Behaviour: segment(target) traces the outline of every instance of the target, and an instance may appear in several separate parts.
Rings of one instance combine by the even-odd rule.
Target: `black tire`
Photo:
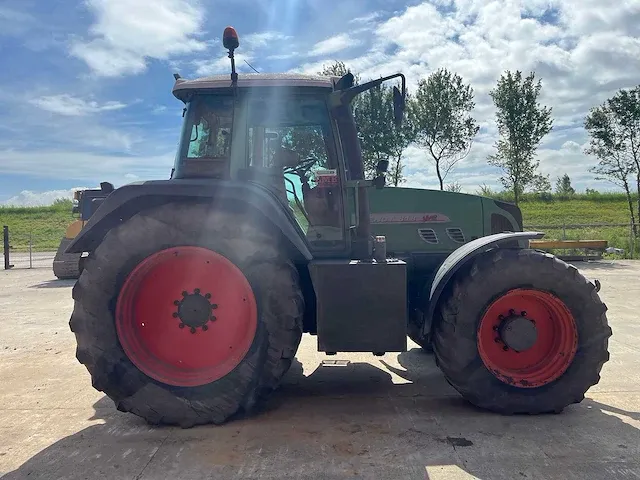
[[[433,279],[432,275],[424,275],[417,274],[413,283],[409,288],[409,306],[410,310],[413,314],[409,316],[407,328],[407,334],[410,339],[419,345],[424,352],[429,354],[433,353],[432,337],[431,334],[423,335],[422,330],[424,323],[424,319],[427,315],[429,303],[429,293]]]
[[[562,411],[568,405],[581,402],[587,390],[599,382],[602,365],[609,360],[608,339],[612,334],[606,315],[607,308],[598,296],[595,285],[589,281],[574,267],[549,254],[528,249],[518,250],[504,249],[485,253],[473,261],[471,265],[456,275],[440,302],[436,312],[434,336],[434,351],[437,363],[451,385],[469,402],[484,409],[504,414],[536,414]],[[578,334],[578,345],[574,359],[562,376],[552,382],[536,388],[520,388],[501,381],[486,367],[479,354],[477,344],[477,329],[484,312],[493,299],[516,287],[524,287],[549,291],[560,297],[575,318]]]
[[[69,324],[77,339],[77,359],[90,371],[93,387],[109,395],[119,410],[136,414],[152,424],[172,424],[187,428],[198,424],[223,423],[236,414],[251,412],[277,385],[290,366],[301,339],[304,304],[296,268],[281,249],[279,237],[261,226],[250,214],[216,210],[201,204],[172,203],[139,213],[109,232],[99,246],[85,261],[83,273],[73,289],[74,309]],[[126,276],[140,260],[159,250],[179,245],[192,245],[208,248],[228,258],[243,272],[252,287],[258,307],[258,326],[252,345],[241,363],[227,375],[206,385],[188,388],[166,385],[143,374],[127,357],[118,339],[114,316],[117,295]]]
[[[53,261],[53,274],[59,279],[78,279],[80,275],[81,271],[80,263],[82,254],[78,253],[63,253],[72,241],[72,239],[66,238],[62,238],[59,246]]]
[[[408,326],[408,335],[411,340],[418,344],[425,353],[433,353],[433,346],[430,334],[426,336],[422,334],[421,330],[421,326],[410,320]]]

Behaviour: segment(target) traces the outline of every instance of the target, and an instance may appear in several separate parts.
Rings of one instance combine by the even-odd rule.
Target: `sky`
[[[481,128],[470,153],[446,180],[459,183],[467,193],[475,193],[482,184],[498,188],[500,171],[486,164],[497,137],[494,108],[489,93],[504,70],[534,71],[542,81],[541,103],[553,108],[554,127],[539,147],[540,173],[551,175],[552,183],[561,174],[568,173],[576,189],[614,190],[613,184],[596,180],[587,170],[596,161],[583,153],[589,141],[582,122],[590,109],[621,89],[635,87],[640,81],[640,1],[626,0],[609,3],[593,0],[434,0],[424,2],[389,0],[277,0],[153,0],[87,0],[83,1],[1,0],[0,5],[0,153],[0,204],[48,204],[56,198],[70,197],[73,188],[96,187],[103,180],[119,186],[136,180],[169,178],[177,145],[183,105],[171,93],[174,72],[188,79],[230,71],[220,36],[227,25],[235,26],[241,39],[236,61],[240,74],[251,71],[245,60],[261,72],[315,73],[334,60],[342,60],[365,80],[401,71],[407,76],[410,93],[418,81],[442,66],[457,73],[475,89],[475,116]],[[434,169],[424,152],[411,146],[406,153],[406,187],[438,188]]]

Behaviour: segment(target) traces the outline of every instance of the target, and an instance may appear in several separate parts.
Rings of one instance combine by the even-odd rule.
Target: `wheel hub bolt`
[[[504,344],[503,349],[505,351],[512,350],[519,353],[533,347],[537,340],[538,334],[535,324],[531,319],[527,318],[527,312],[523,310],[517,316],[514,309],[510,309],[511,315],[498,325],[498,332],[500,341]]]
[[[217,309],[219,305],[210,303],[211,293],[201,294],[201,289],[195,288],[190,295],[186,290],[182,291],[182,300],[173,300],[173,304],[177,307],[177,311],[172,313],[172,317],[180,320],[179,328],[183,329],[187,326],[191,333],[195,334],[199,328],[206,332],[209,328],[207,324],[210,321],[214,321],[218,318],[213,314],[213,310]]]

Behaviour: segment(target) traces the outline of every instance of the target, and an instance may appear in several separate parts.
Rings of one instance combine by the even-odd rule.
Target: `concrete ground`
[[[305,335],[295,364],[267,410],[252,418],[235,421],[222,426],[207,426],[190,429],[149,427],[137,417],[116,411],[111,401],[92,388],[87,371],[74,359],[75,340],[67,325],[72,308],[71,281],[55,281],[50,269],[0,271],[0,475],[7,479],[320,479],[611,479],[640,478],[640,281],[640,263],[616,261],[580,266],[585,273],[602,281],[601,295],[608,304],[613,336],[610,342],[611,359],[604,367],[601,382],[590,390],[585,402],[567,408],[561,415],[505,417],[481,411],[468,405],[445,381],[430,356],[411,345],[409,352],[375,357],[371,355],[340,355],[328,358],[317,353],[314,338]],[[346,365],[321,364],[323,360],[350,360]]]

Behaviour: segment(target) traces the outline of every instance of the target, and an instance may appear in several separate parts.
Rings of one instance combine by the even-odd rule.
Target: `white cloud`
[[[192,64],[195,69],[195,74],[199,77],[204,77],[219,74],[231,73],[230,61],[227,55],[222,55],[218,58],[213,60],[209,59],[194,60]],[[251,70],[249,66],[245,64],[245,60],[251,64],[253,57],[250,52],[245,52],[243,53],[236,53],[235,56],[236,70],[239,72]]]
[[[0,36],[8,35],[21,35],[29,29],[34,27],[37,23],[35,18],[31,15],[23,11],[18,10],[6,5],[0,5]]]
[[[158,155],[117,155],[97,154],[64,150],[20,151],[19,150],[0,150],[0,162],[3,174],[9,174],[63,180],[70,180],[95,183],[102,181],[108,181],[114,184],[128,183],[136,178],[151,179],[168,179],[174,162],[175,151],[167,151]]]
[[[154,107],[152,111],[153,114],[160,114],[166,111],[167,110],[167,106],[163,105],[158,105]]]
[[[456,72],[474,87],[476,107],[474,114],[482,128],[468,157],[461,162],[446,182],[459,181],[467,191],[475,191],[482,181],[498,189],[500,171],[487,165],[487,156],[492,153],[497,134],[495,126],[495,109],[489,94],[503,71],[519,69],[526,74],[533,70],[542,81],[541,103],[553,107],[554,129],[545,139],[538,152],[541,173],[551,173],[552,180],[567,171],[576,187],[610,189],[612,185],[596,181],[587,169],[596,162],[582,152],[588,139],[582,125],[589,108],[604,101],[620,88],[635,87],[640,79],[640,2],[620,2],[606,5],[594,0],[538,0],[525,2],[521,0],[454,0],[417,4],[376,23],[365,42],[370,48],[355,57],[340,52],[335,56],[365,80],[390,73],[404,72],[412,90],[417,82],[442,66]],[[425,153],[416,149],[406,151],[408,184],[434,187],[438,183],[432,167],[425,159]],[[294,71],[315,72],[330,61],[331,47],[318,61],[299,65]],[[337,46],[346,43],[330,39]]]
[[[372,12],[372,13],[358,17],[355,18],[349,21],[350,24],[369,24],[381,17],[381,13],[379,12]]]
[[[294,58],[297,54],[292,53],[289,48],[292,37],[277,31],[268,31],[252,33],[240,38],[241,48],[235,52],[235,58],[236,70],[239,72],[253,72],[252,65],[255,69],[254,61],[258,60],[280,60]],[[195,70],[195,75],[201,77],[213,75],[230,73],[230,61],[226,52],[221,48],[219,48],[214,56],[209,55],[205,58],[198,58],[189,63]],[[256,52],[262,49],[270,53],[264,57],[256,55]],[[221,41],[219,45],[221,47]]]
[[[0,205],[9,206],[23,206],[27,207],[42,206],[47,206],[52,204],[57,200],[73,199],[73,195],[74,191],[87,189],[88,187],[75,187],[75,188],[64,190],[53,190],[41,192],[36,192],[28,190],[25,190],[14,196],[0,203]],[[91,187],[92,188],[99,188],[97,187]]]
[[[91,40],[77,40],[72,43],[70,50],[73,55],[85,61],[96,75],[108,77],[142,73],[146,68],[147,59],[152,58],[166,60],[175,55],[182,55],[204,50],[207,46],[204,42],[197,39],[204,16],[204,11],[195,0],[155,0],[152,4],[138,0],[86,0],[86,4],[96,17],[96,21],[90,29]]]
[[[358,45],[361,41],[351,38],[348,34],[344,33],[343,34],[339,34],[316,43],[309,53],[310,56],[323,56],[335,53]]]
[[[627,0],[606,5],[596,0],[435,0],[394,11],[395,4],[373,12],[362,2],[348,0],[327,11],[325,0],[308,0],[304,3],[310,18],[297,17],[305,34],[292,38],[277,29],[297,15],[294,11],[263,0],[236,4],[242,15],[259,17],[266,29],[245,35],[239,27],[241,47],[235,57],[239,72],[251,71],[245,60],[262,72],[278,70],[280,60],[288,65],[299,63],[294,70],[314,73],[336,58],[366,79],[400,71],[406,74],[411,90],[419,79],[443,66],[458,73],[475,88],[475,115],[482,128],[470,153],[446,181],[459,181],[467,191],[475,191],[482,182],[498,188],[499,170],[487,166],[486,157],[492,152],[496,134],[493,105],[488,93],[504,69],[534,70],[543,83],[542,102],[553,107],[554,131],[546,137],[538,153],[543,173],[551,173],[552,179],[567,171],[578,189],[611,187],[597,182],[587,170],[595,161],[582,153],[588,138],[581,124],[589,108],[612,95],[617,89],[635,86],[640,79],[640,1]],[[105,99],[84,94],[90,90],[74,90],[74,95],[61,95],[39,84],[28,104],[23,98],[0,109],[0,169],[29,175],[38,170],[57,178],[104,179],[129,175],[166,178],[173,162],[179,109],[172,130],[150,129],[149,124],[171,117],[151,115],[164,111],[157,98],[148,100],[145,119],[129,116],[131,101],[125,96]],[[74,37],[69,46],[72,55],[83,60],[97,77],[144,73],[151,59],[165,60],[168,67],[194,72],[199,76],[229,72],[229,61],[219,39],[223,24],[212,27],[218,37],[204,37],[203,29],[223,15],[212,2],[197,0],[155,0],[152,5],[138,0],[85,0],[93,22],[85,37]],[[32,35],[31,23],[42,21],[35,10],[26,12],[0,3],[0,35]],[[436,176],[423,151],[413,148],[407,150],[407,185],[436,187]],[[90,115],[107,110],[123,116],[118,122],[110,122],[110,116]],[[33,104],[45,111],[33,116]],[[101,83],[94,83],[91,90],[99,91]]]
[[[66,94],[43,96],[27,100],[32,104],[44,110],[61,115],[74,116],[82,116],[98,112],[118,110],[126,107],[126,104],[115,101],[106,102],[101,104],[95,101],[88,101]]]
[[[262,32],[257,32],[249,34],[240,39],[242,47],[248,50],[253,50],[266,47],[270,50],[278,47],[280,42],[285,42],[290,41],[292,37],[281,32],[277,31],[266,31]]]

